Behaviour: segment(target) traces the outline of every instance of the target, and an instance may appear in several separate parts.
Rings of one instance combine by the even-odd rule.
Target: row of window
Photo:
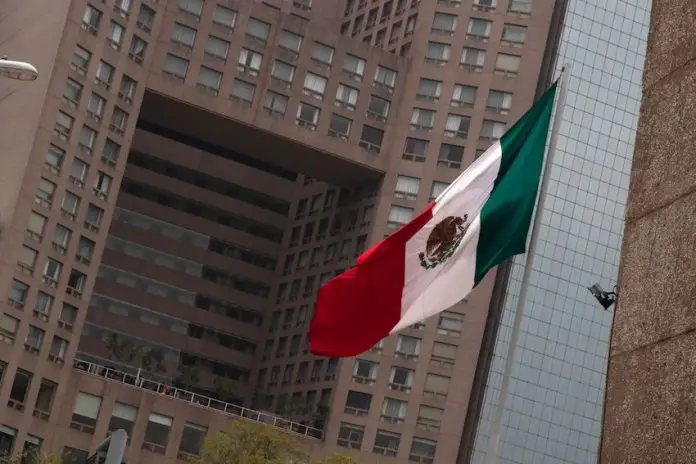
[[[401,434],[383,429],[378,429],[376,433],[372,449],[372,453],[393,457],[397,455],[401,442]],[[414,437],[412,441],[408,460],[415,463],[432,464],[434,461],[437,445],[437,441],[419,437]],[[339,434],[337,441],[337,445],[359,450],[362,447],[365,433],[365,426],[343,422],[340,427]],[[428,406],[421,405],[421,412],[423,416],[419,415],[418,421],[427,421],[432,420],[428,415],[441,415],[441,412],[435,412]]]
[[[505,4],[509,12],[528,14],[531,12],[532,0],[474,0],[473,5],[476,10],[490,11],[497,8],[500,3]],[[380,23],[392,17],[392,6],[394,6],[394,17],[400,14],[406,9],[407,0],[396,0],[396,4],[392,1],[384,2],[382,6]],[[367,6],[369,0],[348,0],[345,5],[344,16],[350,15],[355,9],[361,10]],[[462,5],[463,0],[438,0],[438,4],[447,7],[458,7]],[[420,4],[420,0],[411,0],[410,7],[414,8]],[[377,8],[370,11],[370,16],[374,10],[377,17]],[[356,9],[356,2],[358,3]]]
[[[82,19],[81,27],[90,35],[97,36],[104,21],[104,13],[90,4],[88,4]],[[128,51],[129,58],[137,64],[142,65],[149,44],[140,36],[133,34]],[[123,44],[125,32],[125,27],[118,23],[117,21],[111,20],[109,26],[109,32],[107,38],[107,43],[116,50],[120,50]],[[142,20],[135,24],[146,33],[150,33],[154,17],[154,10],[144,5],[140,7],[144,7]]]
[[[14,345],[18,336],[20,329],[21,320],[12,316],[7,313],[0,313],[0,340],[8,345]],[[47,341],[46,331],[39,327],[32,325],[28,325],[28,330],[24,340],[24,350],[34,355],[40,355],[43,350],[44,341]],[[53,363],[60,365],[64,364],[69,341],[54,334],[49,347],[48,360]],[[66,319],[74,323],[76,307],[64,307],[59,323]],[[36,309],[32,312],[35,318],[42,321],[48,321],[49,314]],[[39,300],[53,298],[45,293],[39,292],[37,303],[37,307],[47,305]]]
[[[265,387],[272,388],[280,385],[285,386],[293,384],[299,385],[308,382],[317,382],[334,380],[337,373],[338,361],[336,358],[331,358],[326,362],[322,359],[313,360],[310,372],[310,361],[305,361],[301,362],[297,365],[297,369],[295,372],[295,364],[288,364],[284,366],[281,378],[281,366],[274,366],[269,369],[264,367],[259,370],[257,382],[258,387]],[[281,337],[284,341],[282,346],[287,348],[287,337]]]

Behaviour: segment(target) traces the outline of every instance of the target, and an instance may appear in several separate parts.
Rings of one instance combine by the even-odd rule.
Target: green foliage
[[[358,464],[358,460],[353,456],[345,454],[337,453],[333,453],[314,462],[314,464]]]
[[[127,364],[136,365],[148,372],[165,372],[166,368],[164,364],[164,355],[162,351],[158,349],[147,349],[143,346],[135,345],[127,341],[123,340],[116,334],[112,334],[105,344],[109,353],[109,359],[115,360]]]
[[[34,464],[71,464],[70,459],[62,456],[54,455],[43,455],[36,458],[33,461]],[[27,459],[33,458],[25,454],[20,454],[10,457],[0,456],[0,464],[23,464],[26,462],[33,462]]]
[[[307,458],[307,454],[296,438],[276,430],[269,425],[241,420],[236,420],[226,432],[219,432],[206,438],[201,456],[192,460],[192,464],[284,464],[295,461],[304,462]]]
[[[192,365],[179,365],[179,375],[176,380],[185,387],[183,388],[190,388],[196,386],[200,381],[200,368],[196,364]]]

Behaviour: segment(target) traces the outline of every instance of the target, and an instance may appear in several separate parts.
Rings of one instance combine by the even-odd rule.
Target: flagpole
[[[550,170],[556,150],[558,135],[567,93],[567,81],[570,74],[570,66],[564,66],[561,71],[561,76],[556,107],[548,148],[548,152],[542,173],[541,184],[539,191],[535,216],[530,234],[530,242],[528,250],[518,299],[502,378],[500,394],[496,408],[485,464],[494,464],[497,460],[498,456],[503,413],[506,405],[515,353],[521,327],[521,322],[537,245],[542,213],[542,206],[548,189]]]

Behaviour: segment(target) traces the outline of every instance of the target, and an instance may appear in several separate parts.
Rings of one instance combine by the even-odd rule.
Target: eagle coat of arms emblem
[[[426,242],[425,251],[418,254],[421,267],[427,270],[434,268],[448,260],[454,253],[463,239],[469,227],[468,214],[461,217],[455,216],[448,216],[438,223],[431,231]]]

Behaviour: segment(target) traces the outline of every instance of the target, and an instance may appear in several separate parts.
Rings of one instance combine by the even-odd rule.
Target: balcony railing
[[[309,438],[322,439],[322,431],[318,429],[299,423],[263,412],[254,410],[174,387],[165,383],[115,369],[102,365],[76,358],[73,365],[74,368],[87,374],[102,377],[108,380],[125,384],[131,387],[172,398],[189,403],[194,406],[211,409],[230,416],[242,418],[252,421],[267,424],[277,429]]]

